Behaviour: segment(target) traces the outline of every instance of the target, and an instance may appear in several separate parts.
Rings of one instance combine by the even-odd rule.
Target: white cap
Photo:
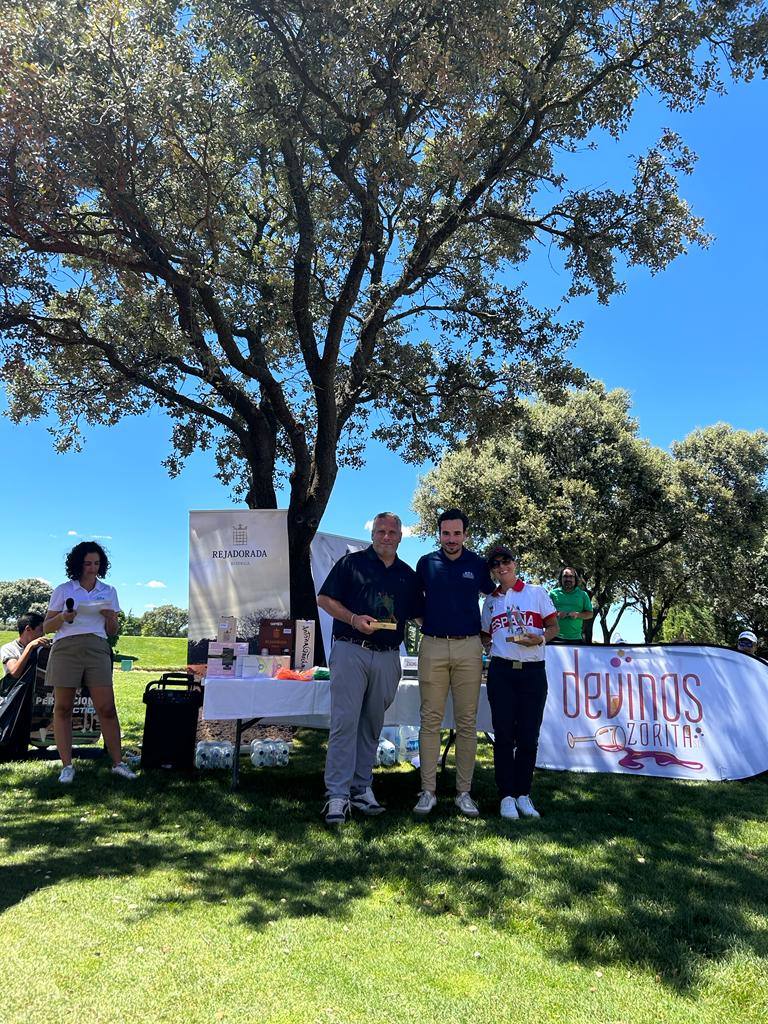
[[[753,631],[745,630],[740,633],[738,637],[738,641],[746,640],[755,645],[758,643],[756,635]]]

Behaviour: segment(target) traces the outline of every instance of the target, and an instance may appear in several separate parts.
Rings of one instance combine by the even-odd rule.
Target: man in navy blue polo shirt
[[[327,802],[324,812],[326,824],[343,824],[350,812],[350,805],[371,816],[385,811],[372,792],[372,770],[385,712],[394,699],[401,675],[399,650],[406,621],[421,616],[421,596],[414,570],[395,555],[402,536],[401,519],[393,513],[379,513],[373,521],[371,547],[345,555],[336,563],[320,589],[317,605],[333,616],[333,644],[328,664],[330,671],[331,719],[325,771]]]
[[[420,753],[421,791],[414,812],[419,815],[428,815],[436,804],[436,773],[440,750],[440,731],[449,690],[452,694],[456,731],[455,749],[456,767],[456,805],[460,812],[470,817],[478,817],[479,811],[470,794],[476,754],[476,721],[482,669],[479,596],[495,589],[484,560],[464,546],[469,520],[460,509],[447,509],[438,518],[439,549],[421,558],[417,564],[417,576],[424,595],[424,611],[418,668],[421,703]]]

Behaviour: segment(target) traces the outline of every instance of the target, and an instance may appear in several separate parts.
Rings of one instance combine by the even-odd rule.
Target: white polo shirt
[[[510,623],[515,622],[527,632],[536,635],[543,635],[548,621],[557,616],[557,612],[547,591],[542,586],[527,584],[518,579],[514,587],[506,591],[498,588],[485,599],[481,616],[482,630],[492,636],[491,656],[525,662],[536,662],[545,660],[545,645],[530,647],[507,641],[507,637],[511,635]]]
[[[66,611],[66,598],[72,598],[77,615],[72,623],[64,622],[54,635],[53,642],[67,636],[93,634],[106,638],[105,618],[101,613],[102,608],[120,612],[116,589],[98,579],[92,591],[85,590],[78,581],[68,581],[56,587],[51,596],[48,608],[48,613]],[[88,607],[97,602],[101,603],[99,607]]]

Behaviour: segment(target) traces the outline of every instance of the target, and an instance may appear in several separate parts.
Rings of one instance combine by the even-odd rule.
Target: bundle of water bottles
[[[223,769],[232,769],[234,754],[234,745],[228,741],[201,741],[196,744],[195,757],[195,767],[202,770]]]
[[[419,757],[418,728],[413,726],[385,726],[381,733],[378,744],[375,764],[385,767],[393,765],[399,762],[408,761],[418,767]]]
[[[419,759],[418,728],[413,726],[387,726],[382,731],[378,744],[375,763],[379,766],[386,767],[407,761],[418,767]],[[196,744],[195,767],[202,770],[226,769],[231,770],[235,754],[234,744],[228,741],[201,741]],[[250,745],[250,759],[254,767],[286,767],[289,763],[292,743],[282,740],[268,740],[256,739]]]
[[[195,754],[195,766],[202,770],[227,769],[231,770],[235,753],[235,746],[230,741],[201,741],[197,743]],[[291,744],[281,740],[254,740],[250,745],[250,760],[255,767],[283,767],[289,764]]]
[[[291,743],[281,740],[254,740],[251,744],[250,760],[255,767],[286,767],[289,763]]]

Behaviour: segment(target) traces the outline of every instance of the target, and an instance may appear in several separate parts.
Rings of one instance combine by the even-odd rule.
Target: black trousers
[[[520,668],[515,668],[513,661],[493,656],[488,670],[487,691],[495,737],[494,754],[495,778],[500,797],[526,795],[530,793],[537,752],[539,734],[547,695],[547,681],[544,662],[523,662]]]

